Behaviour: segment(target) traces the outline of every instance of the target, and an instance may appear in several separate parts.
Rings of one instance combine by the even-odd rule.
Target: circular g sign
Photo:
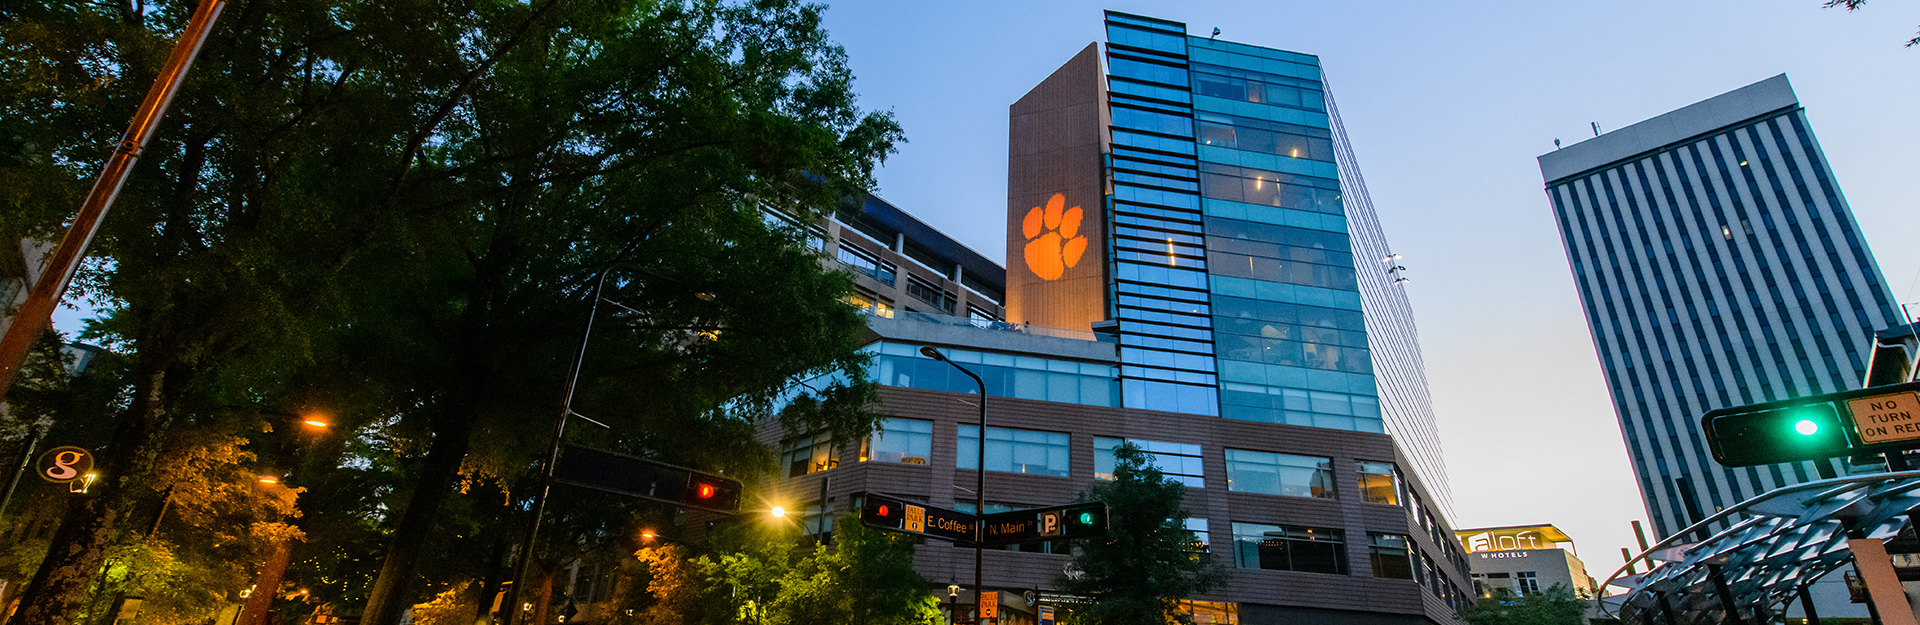
[[[39,476],[49,482],[62,483],[83,479],[93,466],[93,459],[88,451],[78,447],[64,446],[51,449],[41,456],[36,466]]]

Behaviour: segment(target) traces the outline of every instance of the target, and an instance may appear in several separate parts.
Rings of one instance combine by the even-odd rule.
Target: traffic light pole
[[[573,413],[571,407],[607,275],[611,268],[601,270],[592,292],[592,304],[571,367],[564,393],[563,408],[555,424],[555,429],[541,467],[541,484],[534,501],[529,526],[521,542],[516,569],[512,579],[512,601],[507,605],[508,613],[506,625],[522,624],[521,593],[531,567],[534,545],[540,528],[545,506],[554,481],[555,471],[569,419]]]
[[[921,347],[922,354],[949,364],[974,380],[979,387],[979,423],[976,470],[977,475],[974,535],[974,586],[976,594],[974,622],[978,625],[982,619],[981,609],[985,592],[982,585],[984,528],[985,508],[984,504],[985,478],[984,450],[987,443],[987,394],[983,379],[973,372],[955,363],[931,346]]]

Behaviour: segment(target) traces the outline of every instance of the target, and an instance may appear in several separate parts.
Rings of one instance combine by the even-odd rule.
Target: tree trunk
[[[559,567],[549,568],[542,567],[542,573],[537,596],[534,600],[534,608],[531,619],[524,623],[530,625],[543,625],[550,622],[548,618],[548,607],[551,601],[554,581],[559,571]]]
[[[75,614],[96,576],[100,574],[116,523],[133,502],[138,492],[132,485],[143,478],[159,438],[162,411],[160,398],[164,375],[158,367],[148,363],[141,367],[143,374],[137,377],[134,401],[116,428],[111,443],[97,454],[97,473],[104,477],[92,484],[93,494],[72,496],[60,525],[52,537],[45,555],[10,623],[39,625],[69,625],[77,623]]]
[[[481,586],[480,598],[476,610],[473,621],[478,623],[489,616],[494,598],[498,595],[502,580],[502,569],[509,546],[508,542],[504,540],[497,540],[489,558]]]
[[[459,468],[469,449],[472,424],[472,413],[467,410],[450,411],[433,429],[435,436],[430,446],[416,486],[393,534],[389,539],[389,548],[377,579],[368,594],[368,602],[360,620],[361,625],[398,625],[407,607],[407,589],[414,576],[415,564],[429,538],[440,507],[453,487]]]
[[[245,603],[238,625],[268,625],[269,608],[276,597],[285,570],[290,561],[292,540],[277,543],[257,577],[252,592]]]

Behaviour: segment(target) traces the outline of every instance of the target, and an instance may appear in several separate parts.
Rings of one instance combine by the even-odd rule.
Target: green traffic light
[[[1080,523],[1084,525],[1089,525],[1093,524],[1093,515],[1089,512],[1082,512],[1078,518]]]
[[[1794,430],[1801,435],[1811,436],[1819,432],[1820,428],[1819,423],[1811,419],[1800,419],[1794,425]]]

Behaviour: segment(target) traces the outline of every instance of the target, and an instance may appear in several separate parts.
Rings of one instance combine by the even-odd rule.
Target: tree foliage
[[[1465,620],[1471,625],[1585,625],[1586,614],[1592,602],[1564,584],[1555,584],[1543,592],[1517,595],[1510,589],[1504,588],[1497,589],[1492,597],[1484,597],[1469,605],[1464,612]]]
[[[124,355],[107,393],[67,393],[61,428],[85,423],[106,477],[93,497],[75,501],[44,544],[71,558],[41,560],[20,615],[40,623],[70,622],[162,500],[179,443],[227,451],[188,470],[227,476],[177,503],[196,513],[245,485],[230,476],[278,469],[303,488],[303,516],[222,521],[223,535],[250,536],[247,548],[304,535],[287,578],[370,623],[396,623],[402,610],[459,583],[497,589],[504,561],[477,572],[524,524],[528,486],[602,276],[605,296],[573,406],[613,429],[581,432],[577,442],[745,476],[772,463],[751,433],[787,397],[787,380],[830,373],[861,381],[865,361],[854,348],[863,320],[841,301],[851,281],[822,268],[795,229],[768,224],[765,206],[812,220],[864,185],[900,133],[890,116],[856,110],[844,56],[820,27],[820,7],[792,1],[407,0],[377,5],[326,0],[237,0],[229,6],[101,232],[75,291],[108,311],[94,332]],[[52,239],[81,196],[192,9],[188,0],[96,4],[29,0],[0,4],[0,240]],[[873,427],[871,384],[843,383],[820,389],[790,425],[850,439]],[[536,557],[605,540],[612,516],[645,512],[632,504],[581,497]],[[329,438],[297,439],[288,425],[316,409],[334,421]]]
[[[701,624],[806,625],[825,622],[852,625],[932,625],[941,617],[929,582],[913,569],[914,539],[863,526],[853,514],[838,519],[831,546],[818,544],[809,549],[797,548],[802,538],[790,525],[734,527],[716,542],[716,551],[695,557],[687,548],[671,545],[644,548],[635,555],[648,566],[647,605],[627,619],[615,618],[622,625],[688,625]]]
[[[1114,449],[1115,465],[1112,481],[1095,484],[1082,499],[1105,502],[1108,507],[1108,532],[1104,538],[1083,540],[1078,544],[1070,569],[1077,572],[1058,581],[1061,591],[1090,598],[1091,602],[1068,608],[1067,621],[1078,624],[1149,625],[1191,622],[1191,617],[1179,608],[1179,602],[1223,583],[1226,574],[1209,554],[1197,548],[1195,534],[1184,527],[1189,515],[1182,504],[1186,486],[1165,476],[1153,463],[1151,455],[1128,442]]]
[[[1847,11],[1855,11],[1860,9],[1866,4],[1866,0],[1826,0],[1824,4],[1824,8],[1844,7]],[[1920,44],[1920,36],[1916,36],[1905,43],[1905,47],[1913,47]]]

